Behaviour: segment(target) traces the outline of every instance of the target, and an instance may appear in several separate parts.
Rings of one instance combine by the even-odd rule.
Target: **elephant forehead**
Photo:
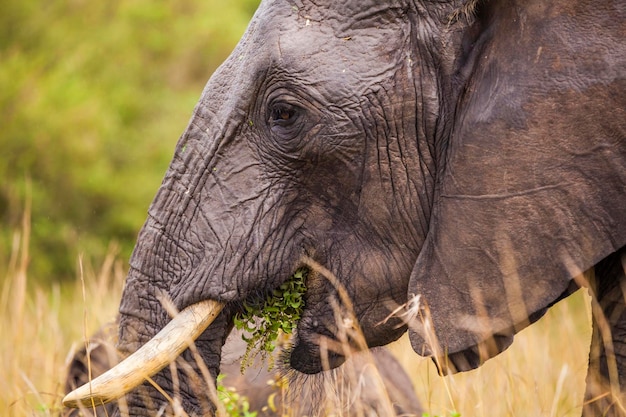
[[[350,4],[324,7],[288,8],[281,2],[269,2],[267,10],[259,12],[256,23],[250,33],[251,38],[247,45],[248,56],[253,57],[252,63],[259,66],[259,72],[277,72],[304,81],[313,86],[322,86],[332,92],[335,98],[342,90],[342,86],[349,86],[349,91],[352,95],[359,90],[366,90],[397,70],[399,61],[410,59],[404,46],[410,40],[410,27],[407,15],[396,8],[391,8],[387,5],[380,5],[369,11],[362,6],[349,8]]]

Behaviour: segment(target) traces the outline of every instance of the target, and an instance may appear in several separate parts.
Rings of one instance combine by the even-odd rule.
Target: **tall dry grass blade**
[[[566,363],[562,368],[557,382],[554,398],[551,409],[550,413],[550,417],[557,417],[557,409],[558,403],[563,387],[565,379],[568,375],[569,369]]]
[[[594,325],[590,355],[590,369],[587,381],[588,386],[588,392],[595,394],[596,399],[607,397],[604,403],[619,409],[621,414],[626,415],[626,408],[625,399],[622,394],[622,388],[619,381],[619,374],[611,327],[611,321],[615,322],[616,318],[620,317],[623,311],[623,306],[615,300],[615,290],[608,292],[602,299],[598,299],[599,284],[593,268],[584,273],[576,275],[574,279],[579,285],[590,289],[591,299],[591,308]],[[608,373],[608,383],[600,374],[599,363],[602,349],[606,360],[606,366]],[[606,304],[618,304],[617,308],[612,312],[613,316],[607,317],[605,313]],[[624,290],[625,283],[619,283],[619,298],[626,297]],[[606,396],[601,393],[609,389]],[[587,398],[587,403],[593,403]]]
[[[86,352],[90,352],[90,342],[89,337],[87,333],[87,314],[88,314],[86,306],[87,305],[87,301],[84,276],[83,259],[82,253],[78,259],[79,269],[79,275],[81,287],[81,292],[83,303],[83,319],[82,323],[83,335],[83,339],[85,347]],[[88,380],[91,385],[93,379],[92,372],[91,355],[86,355],[87,360],[87,364]],[[94,415],[97,413],[96,406],[100,405],[92,401],[88,406],[90,407]],[[84,406],[85,404],[81,404]]]
[[[20,348],[26,344],[26,333],[29,329],[23,327],[29,324],[25,319],[25,315],[27,292],[27,275],[29,260],[30,223],[31,219],[31,191],[30,182],[26,181],[26,195],[20,230],[14,232],[10,257],[8,267],[2,288],[2,292],[0,308],[0,314],[6,319],[3,326],[8,337],[5,341],[7,345],[2,352],[1,362],[4,366],[5,374],[0,385],[1,391],[8,394],[9,398],[20,398],[12,405],[17,408],[22,408],[26,396],[31,395],[39,396],[37,390],[33,390],[32,384],[21,369],[21,358],[24,353]]]
[[[16,262],[14,270],[9,270],[10,293],[11,303],[9,307],[9,312],[13,329],[13,334],[18,337],[17,343],[22,342],[19,338],[21,332],[17,332],[17,327],[23,323],[27,283],[27,274],[29,259],[29,254],[28,250],[30,241],[31,211],[30,184],[28,181],[27,186],[27,197],[25,200],[25,206],[22,218],[21,231],[15,234],[14,243],[19,249],[14,253]]]
[[[37,399],[40,404],[44,404],[45,402],[39,391],[35,386],[31,380],[21,371],[19,371],[20,376],[21,378],[29,389],[30,393],[34,395]],[[46,415],[50,415],[50,414],[49,410],[44,411]]]

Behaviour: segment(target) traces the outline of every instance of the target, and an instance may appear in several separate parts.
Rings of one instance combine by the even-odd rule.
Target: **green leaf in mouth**
[[[293,333],[304,309],[304,295],[306,291],[306,278],[309,272],[308,268],[300,268],[285,282],[281,286],[270,293],[263,299],[252,299],[244,302],[243,310],[234,317],[234,326],[238,329],[244,331],[242,338],[248,344],[241,365],[242,373],[253,361],[258,354],[269,359],[270,370],[274,363],[271,353],[275,350],[277,342],[281,335],[289,335]]]

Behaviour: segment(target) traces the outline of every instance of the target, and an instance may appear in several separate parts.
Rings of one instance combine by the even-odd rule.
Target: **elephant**
[[[115,346],[117,342],[118,325],[118,321],[114,320],[102,326],[96,333],[91,336],[86,344],[76,351],[71,354],[71,359],[67,366],[67,371],[64,380],[64,392],[68,393],[80,386],[86,384],[92,379],[100,376],[119,362],[119,356]],[[95,411],[87,406],[79,408],[65,408],[62,412],[62,417],[71,417],[88,416],[103,417],[112,416],[117,408],[116,402],[111,402],[102,407],[98,407]]]
[[[363,417],[368,416],[422,416],[422,410],[412,382],[400,363],[388,349],[381,347],[372,349],[370,355],[360,352],[353,355],[349,361],[329,374],[310,379],[287,378],[277,366],[271,369],[259,354],[243,373],[241,369],[242,358],[246,351],[246,344],[243,340],[241,331],[232,331],[222,350],[221,366],[222,386],[246,399],[249,412],[261,417],[302,416],[325,416],[327,411],[340,411],[343,416]],[[87,343],[73,354],[68,366],[65,382],[65,393],[69,392],[101,375],[119,362],[119,357],[116,349],[118,320],[106,324],[90,337]],[[94,408],[83,407],[63,410],[62,417],[92,416],[97,417],[108,417],[114,415],[117,405],[114,401]],[[281,354],[280,347],[272,356],[277,360]]]
[[[368,347],[386,346],[407,332],[416,353],[433,358],[442,373],[471,370],[510,346],[515,333],[539,319],[550,306],[584,286],[592,294],[593,326],[584,415],[624,415],[626,374],[626,314],[624,299],[626,241],[626,9],[622,0],[416,0],[263,0],[234,51],[210,78],[182,136],[136,242],[120,304],[119,348],[129,359],[95,384],[67,395],[65,405],[125,397],[128,414],[174,413],[169,397],[192,415],[211,415],[217,406],[211,381],[219,374],[221,349],[246,299],[279,288],[298,268],[308,268],[304,308],[288,355],[291,369],[310,375],[339,366],[347,357],[341,349],[328,349],[346,327],[358,327]],[[176,358],[181,367],[166,366]]]

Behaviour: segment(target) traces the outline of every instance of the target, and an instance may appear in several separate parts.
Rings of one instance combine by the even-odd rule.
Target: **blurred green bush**
[[[18,228],[27,198],[32,201],[31,265],[30,276],[42,281],[74,277],[79,253],[96,262],[103,257],[110,242],[118,242],[123,256],[127,258],[172,155],[175,144],[186,125],[204,85],[213,71],[230,52],[240,37],[258,4],[258,0],[188,0],[166,1],[144,0],[109,0],[101,2],[82,0],[0,0],[0,170],[0,267],[8,264],[13,233]]]

